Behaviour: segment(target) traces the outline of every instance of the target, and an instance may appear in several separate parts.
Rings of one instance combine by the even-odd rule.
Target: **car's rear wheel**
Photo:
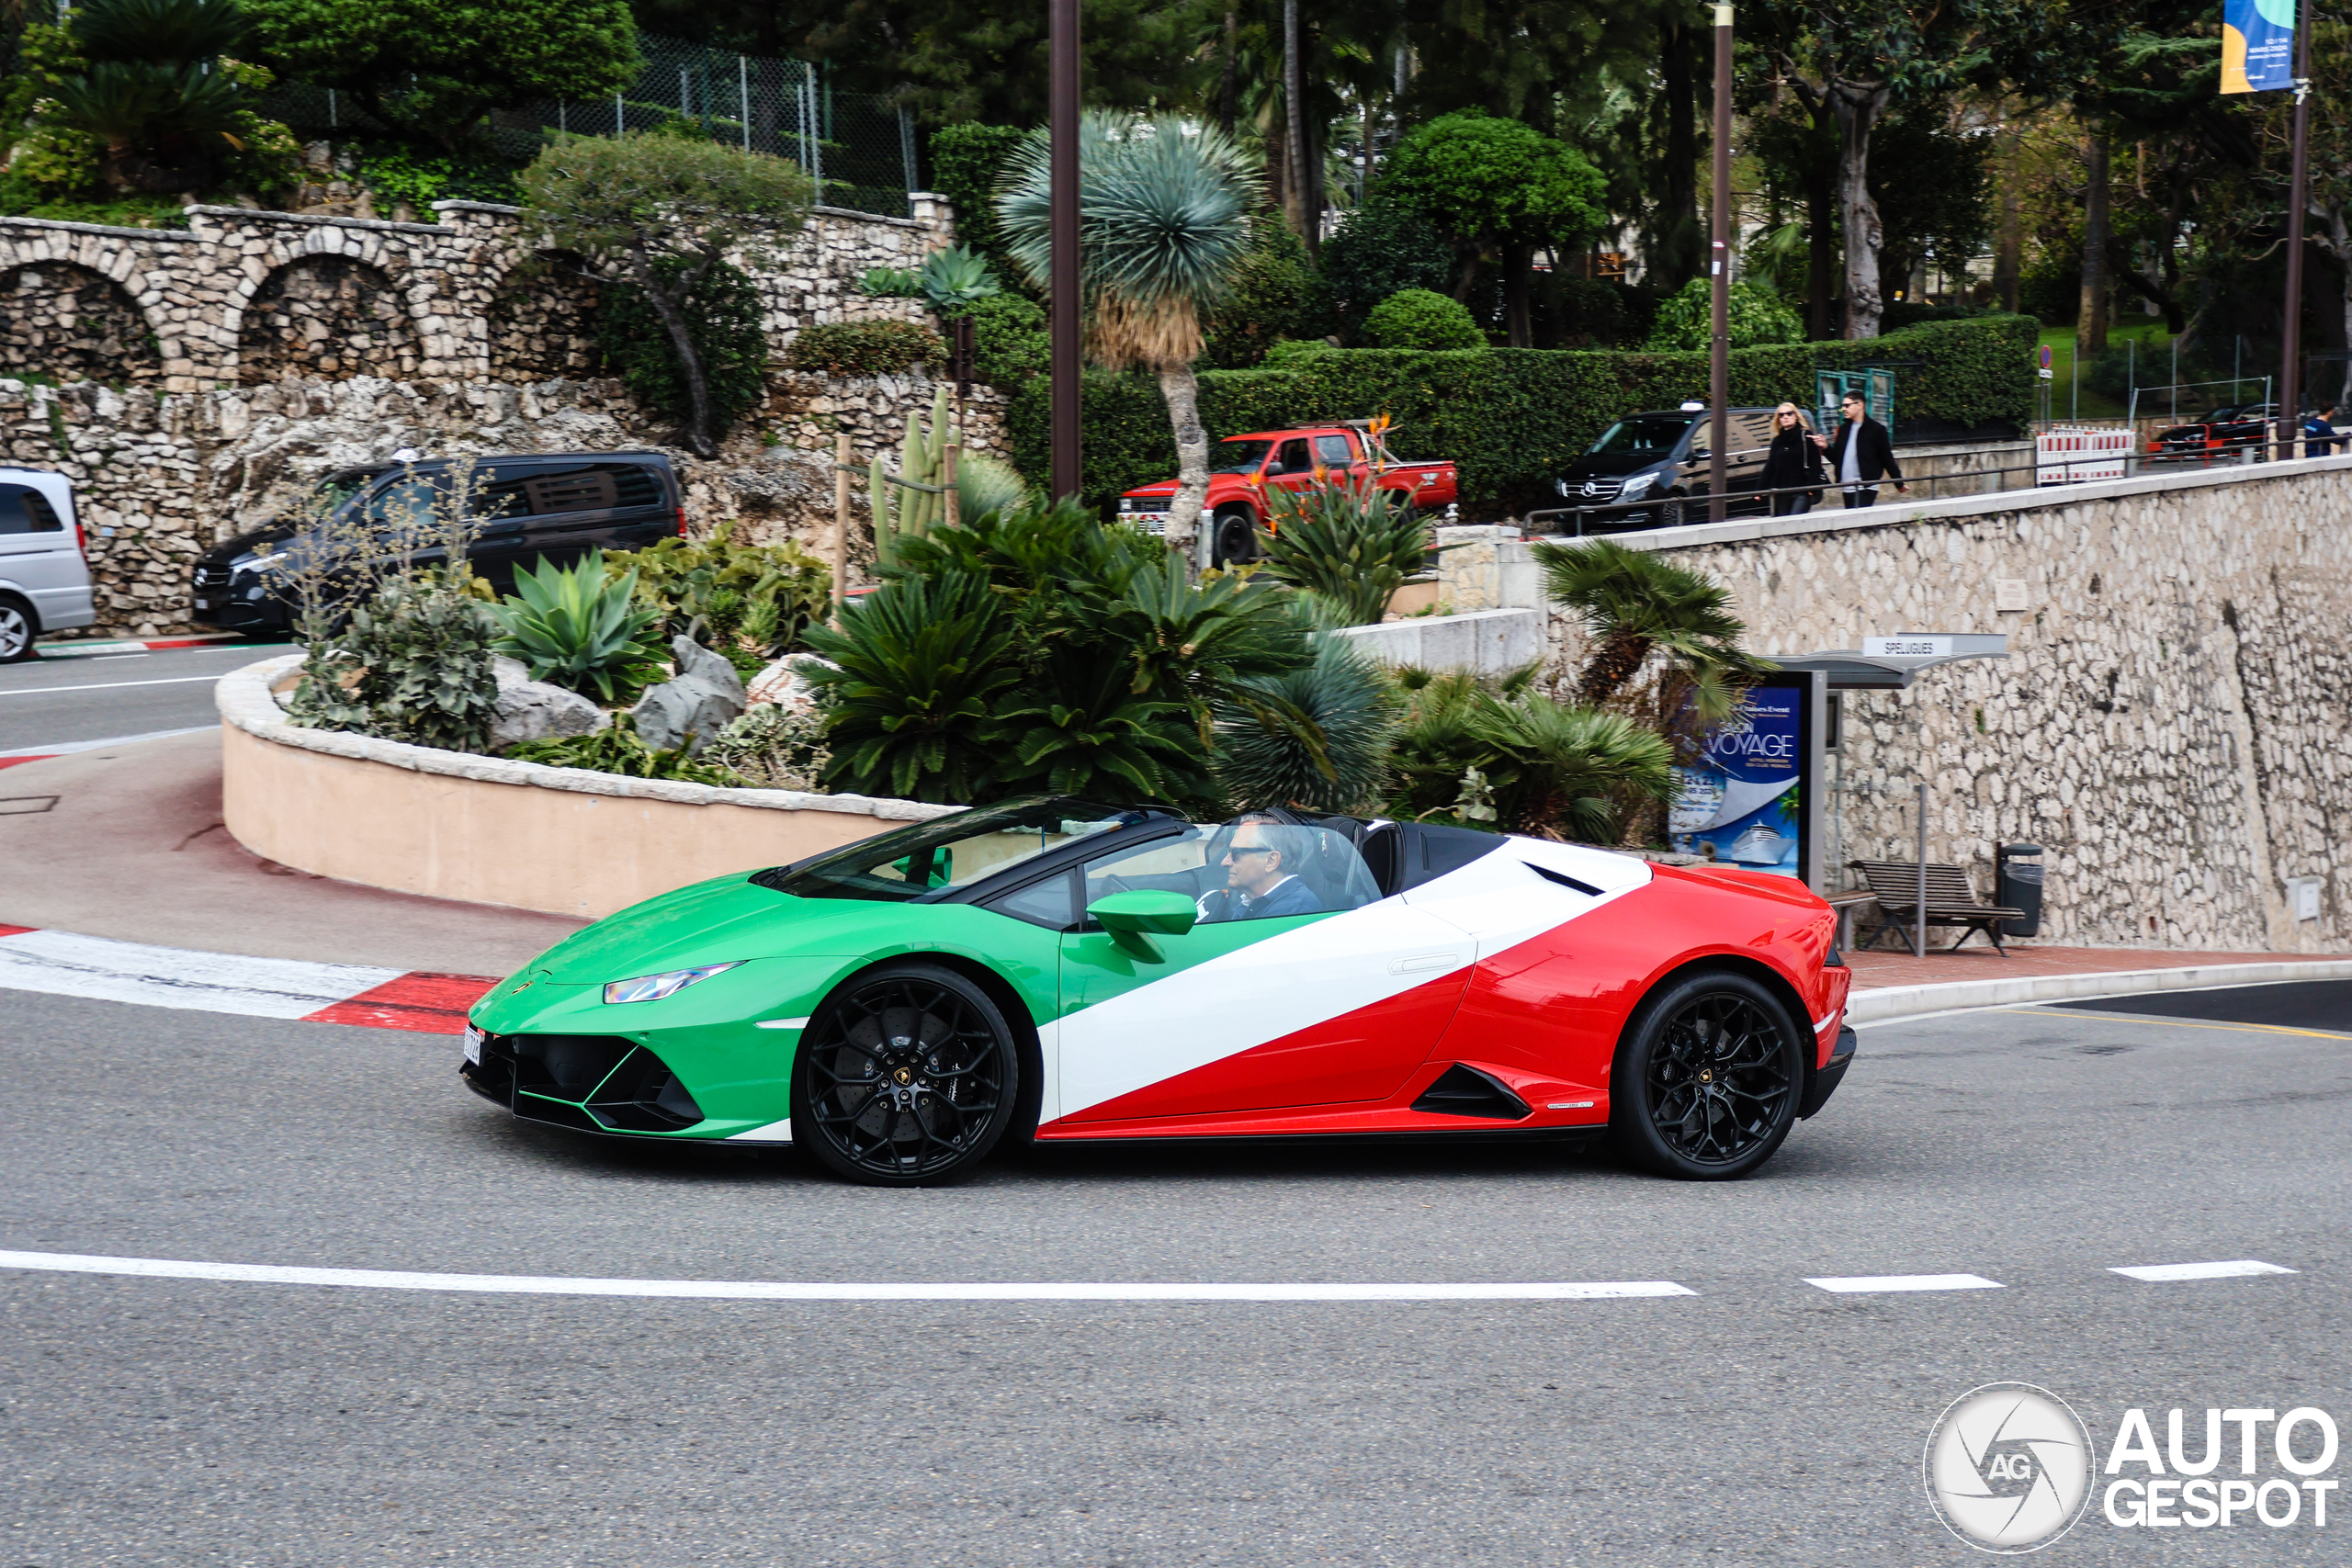
[[[1782,1004],[1757,980],[1730,971],[1699,971],[1670,981],[1645,1001],[1633,1019],[1612,1070],[1612,1137],[1628,1156],[1658,1174],[1690,1179],[1730,1179],[1747,1175],[1765,1163],[1784,1141],[1796,1118],[1804,1085],[1803,1040]]]
[[[895,1186],[948,1183],[966,1179],[998,1143],[1013,1119],[1019,1096],[1019,1054],[1013,1033],[997,1006],[973,982],[944,965],[906,961],[864,974],[826,1000],[803,1037],[794,1067],[793,1139],[837,1174],[862,1183]]]
[[[1217,512],[1212,521],[1212,562],[1216,567],[1244,563],[1256,558],[1257,552],[1254,524],[1250,513],[1241,509],[1228,509]]]
[[[30,608],[10,596],[0,595],[0,663],[17,661],[33,657],[37,626]]]

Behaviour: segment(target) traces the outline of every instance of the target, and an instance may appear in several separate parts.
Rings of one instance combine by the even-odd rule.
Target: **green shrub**
[[[1364,321],[1364,335],[1374,344],[1385,348],[1436,351],[1485,348],[1487,343],[1466,307],[1448,296],[1426,289],[1406,289],[1389,297],[1370,311]]]
[[[1321,484],[1301,491],[1269,487],[1274,529],[1261,538],[1268,575],[1316,594],[1331,606],[1342,626],[1374,625],[1382,620],[1392,597],[1407,578],[1421,570],[1429,545],[1429,524],[1407,505],[1395,505],[1393,492],[1340,482]]]
[[[1727,328],[1732,349],[1803,342],[1804,321],[1768,284],[1745,278],[1735,281],[1728,291]],[[1659,304],[1647,345],[1652,351],[1708,351],[1712,341],[1712,281],[1697,276]]]
[[[1442,290],[1449,286],[1456,265],[1450,251],[1425,220],[1395,205],[1375,200],[1345,215],[1319,253],[1321,284],[1328,305],[1344,338],[1351,342],[1363,329],[1364,319],[1376,304],[1407,289]]]
[[[663,651],[653,637],[659,616],[633,601],[637,581],[632,574],[608,580],[601,553],[594,553],[568,568],[549,561],[517,570],[516,591],[492,610],[503,630],[495,649],[525,661],[534,680],[548,682],[612,704]]]
[[[1279,216],[1264,212],[1252,220],[1250,246],[1230,277],[1227,294],[1203,318],[1204,349],[1201,363],[1208,367],[1242,367],[1256,365],[1281,340],[1318,337],[1324,329],[1318,319],[1316,281],[1302,240]]]
[[[831,755],[827,738],[828,712],[824,705],[788,706],[781,704],[764,704],[749,709],[725,728],[704,750],[701,761],[733,771],[756,786],[806,792],[821,792],[823,771]]]
[[[799,329],[788,355],[794,369],[852,378],[902,374],[918,366],[945,366],[948,355],[942,335],[926,324],[893,320],[872,320],[812,325]]]
[[[1415,671],[1405,678],[1407,708],[1392,757],[1396,787],[1389,807],[1392,816],[1448,818],[1513,831],[1564,834],[1600,843],[1614,843],[1631,805],[1666,800],[1673,789],[1671,748],[1662,737],[1621,715],[1557,704],[1512,682],[1497,690],[1464,673],[1435,675]]]
[[[1400,458],[1452,458],[1460,466],[1464,505],[1482,513],[1552,504],[1551,480],[1621,414],[1705,397],[1709,378],[1706,355],[1495,349],[1443,353],[1351,349],[1285,357],[1281,368],[1200,373],[1200,412],[1211,437],[1388,412],[1398,423],[1389,446]],[[1816,369],[1850,369],[1892,360],[1919,362],[1895,372],[1896,439],[1913,421],[1964,429],[2031,417],[2037,323],[2023,316],[1995,316],[1926,323],[1881,339],[1776,345],[1733,352],[1730,388],[1736,403],[1768,406],[1785,400],[1812,406]],[[1176,472],[1176,457],[1158,387],[1148,377],[1093,372],[1084,386],[1085,500],[1100,506],[1132,487],[1167,479]],[[1042,378],[1013,386],[1009,413],[1014,460],[1025,473],[1049,472],[1050,389]]]
[[[303,675],[288,707],[289,721],[301,727],[354,732],[443,750],[479,751],[486,747],[498,700],[492,644],[500,627],[489,609],[462,591],[427,576],[393,578],[351,612],[339,630],[310,645]]]
[[[933,186],[952,204],[957,237],[965,243],[1001,261],[1001,239],[997,229],[993,195],[1001,168],[1028,133],[1022,128],[967,122],[942,127],[932,133],[929,144]]]
[[[639,552],[614,552],[605,558],[605,574],[614,579],[634,573],[638,603],[653,614],[661,638],[687,634],[731,656],[739,653],[763,663],[799,645],[808,627],[831,614],[831,568],[790,540],[773,546],[740,544],[732,538],[737,524],[729,519],[701,541],[668,537]]]
[[[554,767],[574,768],[634,777],[707,784],[720,787],[740,787],[750,782],[729,769],[698,761],[683,750],[658,751],[649,749],[628,725],[616,723],[591,735],[520,742],[506,750],[511,759]]]
[[[1050,336],[1045,310],[1023,295],[1005,292],[976,301],[964,313],[973,323],[975,373],[979,378],[1008,391],[1050,373]]]
[[[704,368],[717,431],[722,431],[764,401],[767,344],[763,326],[763,307],[757,288],[742,270],[722,262],[712,265],[686,300],[685,316]],[[611,281],[603,288],[595,314],[600,352],[641,405],[684,423],[691,416],[690,394],[667,330],[639,288]],[[689,267],[688,258],[676,256],[659,259],[654,265],[662,276],[675,276]]]
[[[519,199],[512,166],[488,158],[447,155],[426,156],[405,143],[369,143],[363,150],[356,168],[361,183],[373,192],[388,211],[393,202],[405,202],[421,215],[428,214],[431,202],[441,200],[470,200],[513,204]]]

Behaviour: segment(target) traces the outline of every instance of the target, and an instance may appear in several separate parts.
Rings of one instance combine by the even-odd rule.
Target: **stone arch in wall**
[[[343,255],[315,254],[288,263],[268,273],[245,306],[239,332],[239,378],[245,384],[265,384],[294,376],[340,380],[365,374],[408,379],[418,372],[421,357],[413,322],[389,275],[371,263]]]
[[[543,253],[530,263],[512,268],[499,285],[486,313],[490,368],[492,378],[511,381],[586,378],[601,373],[602,361],[595,336],[595,312],[601,292],[598,283],[582,274],[582,259],[565,253]]]
[[[91,381],[120,386],[159,381],[163,373],[158,343],[142,311],[120,284],[92,268],[67,262],[44,259],[0,270],[0,374],[32,372],[60,381]]]

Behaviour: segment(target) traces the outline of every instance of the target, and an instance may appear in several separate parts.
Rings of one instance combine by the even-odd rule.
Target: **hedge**
[[[1552,478],[1621,414],[1705,397],[1709,370],[1705,354],[1490,349],[1441,352],[1323,349],[1283,353],[1276,367],[1200,373],[1200,412],[1213,439],[1246,432],[1388,412],[1397,421],[1391,449],[1404,458],[1451,457],[1460,465],[1465,510],[1481,515],[1545,504]],[[1874,340],[1771,345],[1733,352],[1730,391],[1736,404],[1814,403],[1815,371],[1894,364],[1898,429],[1971,430],[2030,418],[2035,380],[2032,355],[2040,328],[2029,316],[1996,316],[1918,324]],[[1176,459],[1164,404],[1152,378],[1091,372],[1084,385],[1086,499],[1098,504],[1175,472]],[[1014,389],[1010,412],[1014,459],[1031,476],[1049,473],[1050,384],[1041,377]]]

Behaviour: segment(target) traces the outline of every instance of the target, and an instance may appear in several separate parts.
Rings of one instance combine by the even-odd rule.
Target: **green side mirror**
[[[1114,933],[1183,935],[1193,928],[1198,916],[1193,900],[1177,892],[1158,890],[1135,890],[1109,895],[1092,904],[1087,912],[1108,931]]]

